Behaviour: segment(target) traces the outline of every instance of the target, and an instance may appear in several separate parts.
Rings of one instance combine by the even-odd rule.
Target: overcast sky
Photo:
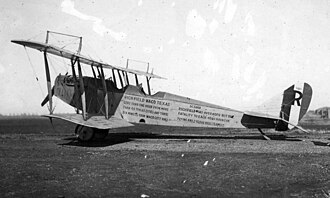
[[[153,91],[164,91],[240,110],[247,110],[270,98],[296,82],[307,82],[313,87],[314,93],[311,106],[312,109],[324,106],[330,106],[330,86],[328,82],[330,75],[330,36],[329,1],[292,1],[202,0],[198,1],[154,0],[84,0],[76,1],[70,0],[56,1],[28,0],[24,1],[0,0],[0,102],[0,113],[4,114],[25,112],[32,113],[47,113],[47,107],[41,108],[40,104],[46,93],[46,86],[42,53],[27,48],[27,54],[23,47],[9,42],[13,39],[29,39],[39,41],[44,41],[47,30],[83,36],[83,54],[114,65],[125,66],[127,58],[149,62],[155,73],[167,78],[169,80],[152,80]],[[73,111],[59,101],[56,101],[57,112]],[[65,69],[53,69],[51,71],[54,78],[59,72],[66,73]]]

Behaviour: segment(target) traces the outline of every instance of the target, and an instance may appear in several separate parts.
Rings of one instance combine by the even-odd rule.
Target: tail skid
[[[295,127],[296,128],[297,128],[302,131],[306,133],[308,133],[310,132],[305,129],[297,125],[291,123],[282,119],[283,122],[286,122],[290,127],[291,125],[291,129]]]

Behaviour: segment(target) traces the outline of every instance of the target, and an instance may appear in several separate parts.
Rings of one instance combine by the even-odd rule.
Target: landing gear
[[[261,133],[265,140],[272,140],[267,136],[265,134],[261,129],[262,128],[258,128],[259,132]]]
[[[108,134],[109,130],[107,129],[95,129],[95,132],[94,139],[105,139],[105,138]]]
[[[75,129],[75,133],[78,138],[78,140],[86,142],[87,141],[89,141],[93,139],[94,135],[94,129],[92,128],[80,125],[77,125]]]
[[[108,130],[106,129],[100,129],[88,127],[80,125],[77,125],[75,129],[75,133],[78,138],[78,140],[85,142],[90,141],[93,139],[104,139],[108,134]]]

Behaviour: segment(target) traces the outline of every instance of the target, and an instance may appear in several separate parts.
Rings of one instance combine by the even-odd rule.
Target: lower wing
[[[44,115],[44,117],[61,119],[70,122],[88,127],[102,129],[108,129],[125,127],[129,127],[134,126],[134,125],[126,121],[126,120],[114,117],[113,116],[106,120],[104,116],[91,116],[89,119],[85,120],[83,118],[80,114],[52,114],[50,115]]]

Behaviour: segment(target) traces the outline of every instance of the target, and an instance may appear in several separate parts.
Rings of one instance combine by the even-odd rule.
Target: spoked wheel
[[[87,141],[89,141],[93,139],[95,132],[93,128],[88,127],[80,125],[77,125],[75,129],[75,133],[78,138],[78,140],[86,142]]]

